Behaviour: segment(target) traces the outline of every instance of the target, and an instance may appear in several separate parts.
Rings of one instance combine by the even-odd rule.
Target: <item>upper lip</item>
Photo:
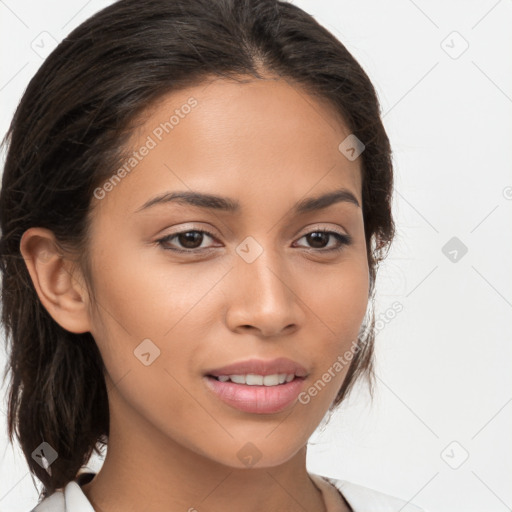
[[[304,367],[296,362],[286,358],[279,358],[271,360],[252,359],[238,362],[215,369],[209,370],[205,374],[217,377],[223,375],[235,375],[254,374],[263,376],[277,374],[293,374],[298,377],[305,377],[308,373]]]

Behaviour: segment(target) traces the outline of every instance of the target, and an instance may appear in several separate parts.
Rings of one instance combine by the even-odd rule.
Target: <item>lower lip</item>
[[[304,379],[296,377],[293,381],[275,386],[253,385],[237,384],[230,381],[225,382],[221,382],[210,376],[205,376],[206,384],[209,389],[215,393],[220,400],[233,407],[244,412],[260,414],[268,414],[280,412],[290,406],[297,398],[303,385]]]

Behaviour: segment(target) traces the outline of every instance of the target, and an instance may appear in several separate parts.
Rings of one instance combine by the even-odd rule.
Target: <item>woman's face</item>
[[[91,237],[92,278],[96,301],[90,308],[90,327],[105,363],[111,411],[111,434],[121,428],[126,439],[133,433],[172,443],[223,464],[241,468],[257,462],[259,467],[282,464],[304,446],[332,403],[345,377],[349,362],[367,307],[369,284],[362,207],[360,158],[348,159],[338,147],[350,133],[331,108],[283,80],[267,79],[238,83],[219,79],[169,95],[144,118],[132,137],[133,158],[124,162],[125,170],[95,192]],[[232,375],[256,374],[246,384],[223,380]],[[335,201],[313,200],[342,189]],[[171,194],[197,194],[197,198],[171,200]],[[256,366],[222,369],[249,361]],[[283,357],[290,366],[271,365]]]

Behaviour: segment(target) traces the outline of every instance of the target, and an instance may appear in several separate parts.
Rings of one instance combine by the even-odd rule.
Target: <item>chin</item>
[[[234,440],[227,446],[223,447],[224,451],[211,454],[210,458],[218,463],[234,469],[262,469],[276,467],[286,463],[303,450],[305,455],[306,444],[287,446],[276,436],[275,441],[264,440],[244,441]]]

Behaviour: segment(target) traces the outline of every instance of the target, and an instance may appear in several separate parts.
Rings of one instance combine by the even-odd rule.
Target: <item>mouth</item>
[[[217,376],[211,375],[206,375],[220,382],[234,382],[232,383],[253,386],[264,386],[268,387],[282,385],[290,382],[299,377],[292,373],[292,374],[281,373],[281,374],[262,375],[252,374],[245,374],[221,375]]]
[[[255,414],[272,414],[280,412],[293,406],[303,388],[303,384],[308,374],[304,367],[288,359],[283,358],[267,362],[259,360],[251,360],[230,365],[217,370],[210,370],[204,376],[204,381],[208,390],[212,392],[215,397],[231,407],[243,412]]]

